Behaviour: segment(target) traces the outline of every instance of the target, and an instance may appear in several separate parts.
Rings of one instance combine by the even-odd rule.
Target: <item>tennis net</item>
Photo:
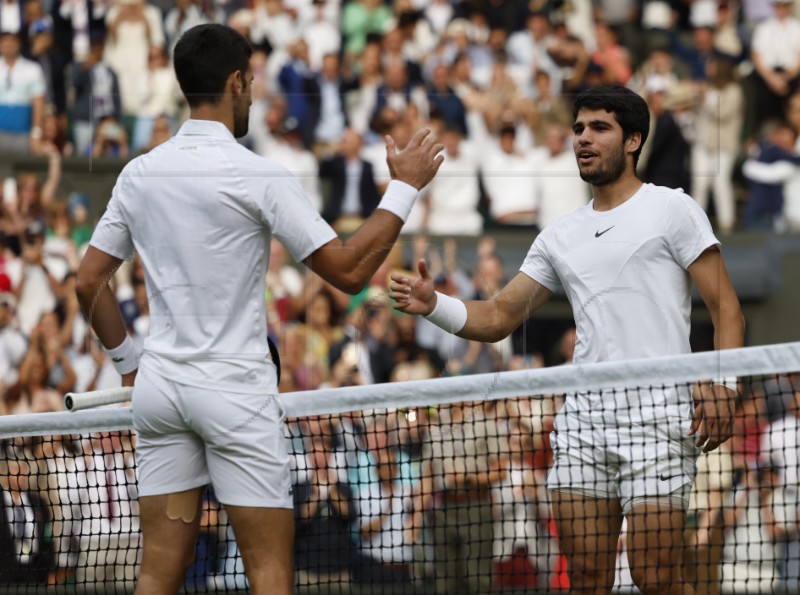
[[[298,593],[427,593],[562,592],[569,589],[566,558],[557,530],[577,532],[599,560],[609,560],[618,589],[631,590],[653,565],[679,568],[700,593],[797,591],[800,578],[798,468],[800,455],[800,342],[674,357],[463,376],[284,394],[285,430],[290,450],[296,525],[294,560]],[[117,407],[75,412],[0,417],[0,592],[131,592],[142,554],[137,496],[135,446],[130,409]],[[247,591],[244,567],[224,510],[209,490],[204,498],[196,560],[185,576],[186,590],[224,592]],[[685,487],[685,478],[694,475],[696,449],[684,439],[691,422],[691,402],[712,378],[738,377],[735,437],[718,450],[699,456],[693,488]],[[632,508],[631,525],[657,494],[678,507],[688,498],[685,526],[647,523],[648,547],[605,537],[622,511],[612,507],[591,511],[580,505],[584,497],[606,497]],[[573,497],[568,518],[555,522],[554,500],[544,483],[555,458],[563,491]]]

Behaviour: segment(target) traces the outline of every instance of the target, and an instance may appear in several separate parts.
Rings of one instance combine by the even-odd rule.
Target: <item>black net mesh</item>
[[[526,398],[356,412],[288,419],[285,428],[290,453],[296,528],[294,555],[296,592],[421,593],[568,592],[567,552],[583,552],[570,569],[579,580],[613,580],[618,588],[635,592],[635,584],[668,583],[681,575],[701,593],[797,591],[800,578],[798,463],[800,452],[800,374],[740,377],[734,438],[715,451],[696,457],[697,450],[685,436],[691,422],[660,414],[619,423],[620,416],[603,418],[602,403],[641,403],[644,395],[699,390],[696,384],[605,392],[595,400],[594,418],[560,417],[552,434],[554,420],[566,401],[564,395],[537,395]],[[22,438],[4,441],[0,461],[0,591],[16,593],[89,591],[115,593],[133,590],[142,554],[135,462],[136,435],[130,431]],[[185,590],[247,591],[244,566],[224,510],[210,490],[204,496],[196,558],[185,576]],[[552,493],[545,484],[556,474],[561,490]]]

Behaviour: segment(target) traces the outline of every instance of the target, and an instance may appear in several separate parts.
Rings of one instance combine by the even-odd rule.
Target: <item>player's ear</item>
[[[241,70],[237,70],[229,75],[228,82],[228,87],[234,95],[239,95],[243,93],[244,87],[244,83]]]
[[[627,138],[625,142],[627,150],[632,153],[634,152],[641,146],[642,136],[640,132],[632,132]]]

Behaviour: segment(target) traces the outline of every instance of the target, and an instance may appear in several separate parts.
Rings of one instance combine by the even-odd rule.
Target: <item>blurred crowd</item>
[[[182,32],[199,23],[226,22],[254,44],[250,133],[240,142],[289,168],[326,220],[346,235],[374,210],[390,178],[382,137],[391,133],[401,149],[419,127],[430,126],[445,143],[446,160],[405,224],[405,238],[363,293],[351,298],[294,267],[275,241],[264,283],[271,332],[283,361],[282,392],[559,365],[571,362],[576,334],[571,324],[534,320],[497,345],[484,345],[451,336],[426,321],[394,313],[385,295],[389,272],[410,269],[419,257],[427,257],[438,291],[467,299],[493,296],[516,270],[485,231],[538,230],[590,200],[571,151],[572,95],[600,81],[627,84],[647,99],[652,111],[651,134],[638,168],[644,181],[685,189],[708,211],[719,235],[746,228],[788,233],[800,229],[800,13],[792,0],[530,0],[349,0],[0,0],[0,152],[39,155],[48,163],[45,177],[24,171],[0,184],[0,414],[60,411],[64,393],[119,386],[120,378],[83,317],[74,294],[75,272],[97,218],[84,191],[62,192],[65,157],[128,158],[152,150],[171,136],[188,114],[170,64],[171,51]],[[474,573],[445,573],[476,587],[564,586],[564,572],[542,482],[550,458],[547,435],[559,397],[350,415],[290,422],[298,516],[297,569],[302,581],[414,582],[436,576],[435,561],[461,555],[452,544],[482,544]],[[112,434],[96,438],[25,443],[24,456],[0,458],[0,571],[25,568],[24,580],[59,582],[74,577],[77,568],[101,568],[80,538],[99,522],[124,556],[108,560],[108,578],[128,580],[138,534],[130,436]],[[755,430],[708,460],[711,467],[689,539],[697,558],[722,559],[736,576],[797,581],[797,443],[797,397],[768,414],[776,428]],[[135,257],[110,280],[129,332],[140,345],[150,326],[142,263]],[[204,542],[209,551],[235,547],[218,522],[225,514],[210,498],[204,512]],[[771,393],[742,399],[741,424],[751,424]],[[241,580],[241,568],[198,568],[200,575],[227,582]],[[476,253],[466,258],[452,238],[431,243],[429,238],[475,236]],[[461,451],[449,452],[443,432],[463,436]],[[469,482],[470,489],[448,501],[459,482]],[[794,395],[796,380],[778,395]],[[40,557],[45,572],[29,572]],[[699,577],[712,565],[694,564]],[[127,503],[127,515],[108,503]]]

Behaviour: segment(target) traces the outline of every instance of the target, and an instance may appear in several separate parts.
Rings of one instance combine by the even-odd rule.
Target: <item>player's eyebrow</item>
[[[604,120],[598,119],[594,119],[586,122],[582,121],[577,121],[573,124],[572,128],[573,132],[577,132],[584,129],[587,125],[591,128],[598,129],[608,129],[612,127],[610,123]]]

